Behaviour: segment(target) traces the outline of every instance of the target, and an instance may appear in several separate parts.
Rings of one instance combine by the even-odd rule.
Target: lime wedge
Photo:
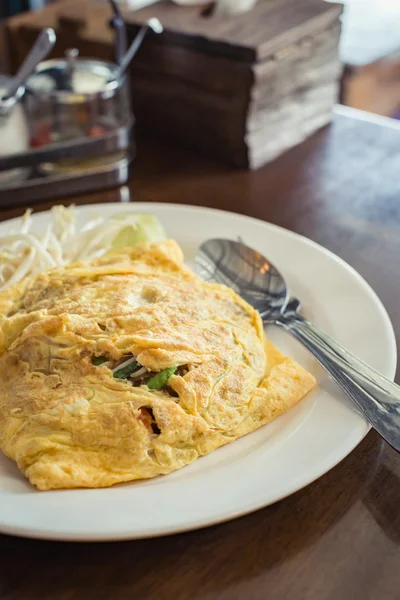
[[[130,213],[126,213],[117,215],[111,218],[120,221],[126,220],[127,226],[120,230],[112,242],[111,247],[114,250],[119,249],[141,243],[162,241],[166,239],[166,233],[158,218],[154,215],[150,214]]]

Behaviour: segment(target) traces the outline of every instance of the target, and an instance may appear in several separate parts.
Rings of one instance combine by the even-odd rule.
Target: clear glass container
[[[72,139],[101,136],[126,124],[131,116],[128,88],[126,78],[116,79],[117,65],[101,61],[88,59],[77,59],[72,49],[65,59],[43,61],[38,67],[35,72],[27,81],[26,107],[29,120],[31,148],[40,147]]]

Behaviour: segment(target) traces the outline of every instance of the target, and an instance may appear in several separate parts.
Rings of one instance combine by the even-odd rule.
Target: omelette
[[[39,490],[66,488],[96,488],[170,473],[271,421],[289,409],[315,386],[315,378],[292,359],[283,355],[266,339],[259,314],[228,287],[204,282],[183,264],[182,252],[176,242],[168,240],[163,242],[142,244],[109,253],[100,258],[56,268],[25,280],[0,295],[0,448]]]

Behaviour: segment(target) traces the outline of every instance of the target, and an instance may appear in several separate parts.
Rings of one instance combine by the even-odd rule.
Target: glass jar
[[[131,116],[128,87],[125,75],[119,81],[116,77],[117,65],[98,60],[78,59],[71,49],[66,58],[45,61],[41,63],[27,82],[26,104],[30,127],[30,147],[35,148],[74,139],[102,136],[126,124]],[[81,167],[83,160],[78,160]]]

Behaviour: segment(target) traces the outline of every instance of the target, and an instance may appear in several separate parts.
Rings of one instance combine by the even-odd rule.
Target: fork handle
[[[331,338],[312,323],[295,313],[281,315],[275,323],[290,333],[309,350],[353,402],[366,419],[392,447],[400,452],[400,387],[384,377]]]

